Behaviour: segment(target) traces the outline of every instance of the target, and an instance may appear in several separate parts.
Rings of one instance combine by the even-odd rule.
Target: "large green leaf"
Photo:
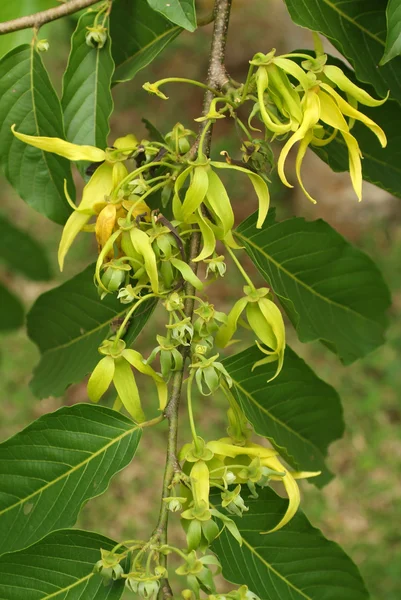
[[[149,65],[176,36],[183,30],[179,27],[173,25],[161,15],[150,8],[146,0],[115,0],[110,19],[112,42],[112,53],[116,66],[114,77],[114,83],[131,80],[137,72]]]
[[[113,101],[111,93],[111,82],[114,70],[114,62],[111,55],[111,43],[109,38],[104,47],[91,48],[86,42],[87,27],[93,25],[95,14],[90,12],[82,15],[78,22],[77,27],[72,37],[71,48],[68,64],[63,80],[63,89],[62,104],[67,140],[77,144],[86,144],[98,147],[102,149],[106,147],[109,130],[109,120],[113,107]]]
[[[109,334],[112,323],[126,314],[129,306],[123,305],[112,295],[101,301],[93,281],[94,265],[90,265],[84,271],[60,286],[41,295],[35,303],[28,315],[28,335],[38,346],[42,355],[39,365],[35,369],[31,385],[33,391],[39,398],[62,395],[69,385],[81,381],[96,365],[100,357],[98,347]],[[147,321],[155,305],[154,301],[150,300],[139,308],[132,321],[125,338],[128,346],[132,343]]]
[[[0,22],[2,22],[10,20],[54,7],[54,0],[14,0],[0,3]],[[32,30],[28,29],[15,32],[0,36],[0,57],[7,53],[13,48],[21,44],[28,43],[32,40]],[[41,29],[41,38],[46,36],[46,28]]]
[[[19,299],[0,282],[0,331],[8,331],[17,329],[23,325],[24,321],[24,307]]]
[[[0,215],[0,259],[6,262],[12,268],[32,280],[48,280],[51,276],[51,271],[49,261],[47,255],[41,245],[33,238],[28,233],[17,228],[7,219],[2,215]]]
[[[43,416],[23,430],[0,445],[0,553],[18,550],[32,544],[54,530],[73,525],[84,502],[104,492],[107,488],[111,478],[132,460],[141,436],[141,430],[131,420],[108,408],[84,404],[77,404]]]
[[[223,363],[233,380],[232,390],[247,417],[254,427],[256,433],[269,439],[282,456],[297,470],[322,471],[320,476],[310,480],[320,488],[331,480],[332,475],[324,462],[329,444],[343,435],[344,426],[340,399],[335,389],[320,379],[293,350],[287,347],[285,353],[283,368],[278,377],[269,383],[265,383],[276,373],[276,363],[267,364],[252,370],[253,364],[265,356],[256,346],[225,359]]]
[[[333,44],[352,64],[360,81],[371,83],[380,95],[384,97],[389,89],[393,97],[401,103],[401,79],[399,75],[401,64],[401,57],[396,58],[384,66],[378,66],[385,48],[386,16],[386,2],[379,0],[354,0],[347,2],[343,0],[285,0],[292,19],[298,25],[323,33]]]
[[[53,88],[39,53],[31,45],[22,45],[4,56],[0,62],[0,112],[1,116],[0,135],[0,160],[6,177],[24,200],[36,210],[57,223],[64,223],[71,211],[64,194],[64,180],[66,180],[70,195],[74,198],[75,191],[69,162],[63,158],[27,145],[19,140],[12,134],[11,125],[16,124],[16,129],[26,134],[59,137],[64,137],[61,109],[58,98]]]
[[[30,547],[18,552],[4,554],[0,559],[0,596],[2,600],[46,600],[52,598],[60,600],[116,600],[120,598],[124,590],[124,580],[115,581],[106,587],[100,575],[93,573],[94,564],[100,559],[100,549],[110,550],[116,545],[114,541],[95,533],[85,531],[68,529],[55,532]]]
[[[226,530],[217,538],[212,547],[222,563],[224,577],[230,582],[241,585],[245,584],[262,600],[367,600],[369,596],[357,568],[353,562],[337,544],[326,539],[319,530],[315,529],[300,510],[282,530],[262,536],[259,532],[271,530],[280,520],[287,508],[287,501],[277,495],[269,487],[261,491],[258,499],[245,498],[250,510],[240,518],[230,515],[236,523],[243,538],[243,543],[241,548]],[[215,495],[215,503],[219,504],[219,496]]]
[[[256,214],[252,215],[241,224],[237,231],[238,240],[244,245],[248,254],[278,297],[294,326],[302,343],[320,339],[347,364],[365,355],[383,343],[386,320],[385,313],[390,304],[390,295],[379,270],[369,257],[349,243],[323,220],[308,222],[301,218],[292,218],[276,224],[273,209],[261,230],[255,228]]]
[[[197,23],[196,19],[195,0],[171,0],[167,3],[163,0],[147,0],[150,7],[156,11],[161,13],[170,21],[175,24],[192,32],[196,29]]]
[[[387,21],[387,31],[385,51],[381,61],[382,65],[393,59],[395,57],[401,55],[401,5],[399,0],[389,0],[386,11]]]

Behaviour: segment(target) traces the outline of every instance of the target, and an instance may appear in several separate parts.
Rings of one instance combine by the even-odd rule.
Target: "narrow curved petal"
[[[203,247],[201,251],[197,257],[192,262],[197,262],[205,259],[212,255],[215,250],[216,246],[216,239],[213,230],[210,226],[210,222],[202,213],[200,207],[197,212],[198,216],[197,223],[201,231],[203,243]]]
[[[340,68],[334,65],[326,65],[323,69],[324,74],[339,88],[344,92],[355,98],[358,102],[367,106],[374,107],[382,105],[388,99],[389,93],[387,95],[384,99],[377,100],[374,98],[364,90],[352,82],[343,72]]]
[[[374,121],[353,107],[346,101],[332,88],[329,85],[322,83],[321,87],[334,98],[341,112],[352,119],[358,120],[365,124],[376,136],[383,147],[387,146],[387,139],[385,133]]]
[[[227,322],[220,327],[216,335],[215,340],[216,345],[223,348],[226,347],[229,342],[232,338],[237,328],[238,319],[239,319],[243,311],[246,307],[248,303],[248,298],[245,297],[238,300],[234,305],[229,314],[227,318]]]
[[[229,197],[226,191],[226,189],[219,177],[212,169],[209,169],[208,174],[209,185],[208,186],[205,203],[207,207],[213,211],[219,221],[220,221],[223,232],[223,237],[234,227],[234,215]]]
[[[87,223],[91,217],[91,215],[75,211],[69,217],[64,227],[58,249],[58,262],[60,271],[63,271],[65,257],[69,249],[77,236]]]
[[[143,256],[146,271],[151,284],[152,291],[157,294],[159,290],[158,274],[157,267],[156,257],[152,247],[150,239],[148,235],[137,227],[135,227],[130,230],[130,237],[135,250],[139,254]]]
[[[190,283],[195,289],[199,290],[203,289],[203,284],[201,280],[197,277],[189,265],[185,262],[181,260],[176,258],[171,258],[171,262],[176,269],[180,272],[184,279]]]
[[[296,174],[298,182],[302,190],[305,195],[311,202],[315,204],[316,200],[309,194],[304,185],[301,174],[301,169],[303,160],[308,147],[313,137],[313,130],[310,130],[300,142],[297,154],[296,161]]]
[[[207,193],[209,184],[208,173],[208,168],[204,166],[196,166],[193,171],[193,177],[185,196],[182,206],[182,216],[184,221],[187,222],[196,211],[202,203]]]
[[[139,393],[132,370],[128,362],[124,358],[120,358],[115,361],[115,369],[113,381],[119,397],[124,406],[128,412],[137,423],[145,422],[145,416],[141,405]]]
[[[105,159],[105,151],[92,146],[84,145],[77,145],[58,138],[39,136],[33,136],[20,133],[15,130],[16,125],[14,124],[11,128],[14,135],[21,141],[44,151],[51,152],[72,161],[78,161],[103,162]]]
[[[150,376],[153,380],[157,388],[159,401],[159,409],[163,411],[167,404],[168,394],[168,390],[166,382],[163,379],[151,366],[145,363],[141,354],[133,349],[128,349],[123,351],[122,356],[137,370],[141,373]]]
[[[341,131],[349,132],[349,127],[343,115],[338,106],[332,97],[328,94],[323,91],[319,91],[318,93],[320,104],[320,120],[332,127]]]
[[[102,249],[112,234],[116,222],[116,218],[117,210],[115,204],[107,204],[101,211],[98,216],[96,221],[95,230],[96,238],[98,243],[99,249]]]
[[[210,475],[209,470],[206,463],[202,460],[198,460],[193,466],[190,473],[192,488],[195,504],[205,503],[207,508],[209,505],[209,499],[210,485],[209,481]]]
[[[273,457],[268,459],[262,459],[260,464],[277,471],[285,471],[285,476],[281,478],[286,490],[288,496],[289,502],[287,510],[284,516],[274,528],[266,532],[261,532],[264,534],[275,532],[285,526],[293,517],[297,512],[300,502],[300,494],[298,486],[295,480],[288,470],[287,471],[276,457]]]
[[[361,201],[362,197],[362,175],[361,156],[361,152],[357,140],[350,134],[345,132],[341,132],[344,139],[346,143],[348,149],[349,159],[349,168],[352,184],[359,201]]]
[[[291,130],[291,120],[287,123],[283,124],[276,124],[271,118],[265,106],[264,101],[264,94],[268,86],[268,75],[267,71],[265,67],[260,67],[257,72],[256,77],[257,87],[257,91],[259,106],[261,117],[267,129],[275,133],[281,134],[286,133]]]

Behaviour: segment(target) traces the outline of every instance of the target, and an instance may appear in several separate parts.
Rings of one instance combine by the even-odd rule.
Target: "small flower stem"
[[[244,124],[237,116],[235,119],[235,120],[237,124],[242,130],[245,134],[249,141],[252,141],[252,137],[246,126]]]
[[[115,336],[115,342],[116,344],[123,334],[126,326],[132,316],[139,306],[151,298],[157,297],[157,295],[153,293],[150,293],[139,299],[137,303],[128,311],[124,319]],[[146,425],[143,422],[142,426]]]
[[[255,287],[253,283],[245,271],[235,255],[233,251],[229,246],[225,245],[225,247],[227,251],[230,255],[233,261],[237,267],[239,271],[252,290],[255,290]]]
[[[166,166],[173,169],[177,167],[165,161],[155,161],[153,162],[149,162],[133,171],[126,176],[116,187],[113,192],[113,198],[116,197],[120,189],[143,172],[151,168],[158,166]]]
[[[170,83],[185,83],[193,85],[204,89],[209,91],[215,95],[224,98],[224,95],[214,88],[203,83],[192,79],[175,77],[168,78],[164,78],[153,83],[158,89],[162,85]]]
[[[199,445],[193,413],[192,398],[192,387],[194,376],[195,375],[191,374],[188,380],[187,385],[187,403],[189,419],[191,432],[193,439],[194,445],[197,451],[200,451]]]
[[[202,131],[202,132],[200,136],[198,154],[198,160],[202,160],[206,158],[205,153],[204,155],[205,140],[213,122],[212,120],[208,120]]]
[[[251,64],[248,71],[247,79],[246,79],[242,93],[241,100],[241,104],[245,101],[248,91],[251,79],[254,70],[254,66],[255,65]]]

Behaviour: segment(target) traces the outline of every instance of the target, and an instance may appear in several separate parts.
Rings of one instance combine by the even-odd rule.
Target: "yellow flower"
[[[93,146],[74,144],[58,138],[25,135],[16,131],[14,124],[11,128],[14,135],[23,142],[44,151],[53,153],[73,161],[88,161],[96,163],[101,163],[87,184],[84,188],[81,202],[78,207],[74,207],[65,184],[66,198],[74,210],[68,219],[64,227],[58,251],[58,260],[61,272],[63,269],[65,256],[79,232],[84,229],[92,216],[96,215],[106,207],[106,202],[113,189],[126,177],[128,171],[121,161],[125,160],[136,147],[138,143],[135,137],[131,134],[116,140],[113,149],[103,150]],[[104,245],[108,231],[110,238],[111,233],[110,228],[114,209],[107,207],[107,211],[103,214],[96,231],[99,245]]]

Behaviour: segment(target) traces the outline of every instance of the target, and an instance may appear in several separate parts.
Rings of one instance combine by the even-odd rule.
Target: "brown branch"
[[[163,544],[167,542],[168,509],[167,504],[162,500],[170,494],[170,486],[178,464],[177,457],[178,415],[186,359],[188,354],[188,349],[184,347],[183,354],[184,361],[182,369],[174,373],[170,398],[165,413],[169,426],[166,463],[163,484],[163,493],[158,523],[154,533]],[[224,65],[226,40],[232,0],[215,0],[214,9],[214,27],[212,39],[207,80],[207,85],[211,88],[221,89],[228,81]],[[189,255],[189,263],[196,274],[199,265],[192,260],[199,254],[201,242],[201,232],[194,232],[191,237]],[[159,593],[159,600],[171,600],[171,588],[165,579]],[[209,113],[211,103],[214,97],[213,92],[207,91],[204,98],[203,109],[204,116]],[[192,318],[194,307],[194,298],[187,298],[184,310],[186,317]],[[208,156],[210,152],[211,134],[211,126],[205,137],[203,152]],[[187,282],[185,289],[185,293],[192,296],[196,293],[192,286]],[[201,124],[198,144],[202,132],[207,122]]]
[[[45,24],[76,12],[99,2],[99,0],[71,0],[56,7],[29,15],[0,23],[0,35],[25,29],[34,28],[38,28]]]

